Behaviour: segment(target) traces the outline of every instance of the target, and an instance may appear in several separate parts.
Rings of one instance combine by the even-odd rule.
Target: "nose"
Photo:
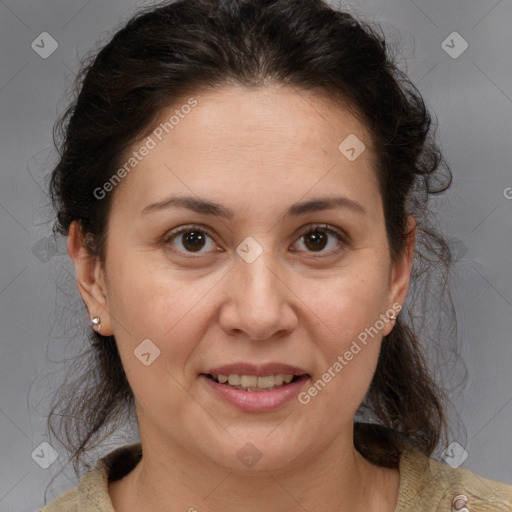
[[[227,298],[221,309],[219,320],[222,329],[229,335],[244,333],[250,340],[269,340],[291,333],[295,328],[298,322],[294,301],[297,300],[293,293],[289,275],[268,252],[264,251],[256,260],[249,263],[242,258],[236,259],[235,266],[229,274],[225,283]]]

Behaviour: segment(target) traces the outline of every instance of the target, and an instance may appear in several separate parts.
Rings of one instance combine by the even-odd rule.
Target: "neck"
[[[258,463],[251,470],[246,471],[225,467],[184,450],[182,445],[163,440],[153,435],[141,436],[143,456],[138,465],[123,479],[110,485],[109,489],[115,511],[126,512],[133,510],[181,512],[236,512],[240,511],[299,512],[315,510],[334,510],[348,512],[363,510],[390,512],[395,509],[399,480],[398,471],[380,468],[369,463],[354,449],[351,429],[336,438],[335,442],[306,460],[297,460],[287,467],[257,470]]]

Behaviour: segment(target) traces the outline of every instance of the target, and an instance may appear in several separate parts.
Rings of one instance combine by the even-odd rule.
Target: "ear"
[[[406,299],[409,287],[414,255],[416,232],[416,221],[410,214],[407,219],[407,236],[404,249],[398,259],[392,265],[391,275],[389,287],[388,300],[388,308],[397,310],[392,306],[395,304],[402,306]],[[384,330],[383,335],[386,336],[392,331],[393,323],[389,322]]]
[[[104,271],[97,256],[92,255],[84,242],[84,235],[77,221],[73,221],[70,227],[67,246],[68,253],[75,265],[76,269],[77,286],[88,310],[89,318],[99,317],[101,325],[101,334],[105,336],[113,335],[113,332],[109,313],[107,289]]]

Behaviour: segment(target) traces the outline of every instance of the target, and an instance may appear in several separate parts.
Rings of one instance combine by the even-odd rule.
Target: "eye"
[[[213,250],[216,246],[212,236],[202,227],[194,225],[189,225],[178,228],[170,232],[163,241],[164,244],[171,246],[172,250],[186,254],[214,252]],[[308,252],[327,254],[335,252],[340,245],[345,242],[345,236],[343,232],[328,225],[314,225],[304,233],[296,244],[302,243],[307,249],[292,249],[293,252],[304,250]],[[332,249],[323,250],[330,245]],[[332,242],[333,237],[338,241]],[[217,253],[221,250],[217,247]]]
[[[306,248],[305,250],[308,252],[333,253],[345,240],[345,236],[343,232],[327,225],[314,225],[303,234],[297,243],[303,240],[303,244]],[[333,239],[333,234],[337,241],[334,244],[330,242],[329,238]],[[325,251],[323,249],[331,245],[332,249]]]
[[[198,226],[185,226],[170,232],[165,238],[163,242],[167,245],[167,244],[171,245],[172,249],[179,252],[192,253],[201,253],[208,252],[208,246],[211,248],[216,246],[216,245],[212,238],[205,230],[205,229]],[[206,247],[206,252],[201,250]]]

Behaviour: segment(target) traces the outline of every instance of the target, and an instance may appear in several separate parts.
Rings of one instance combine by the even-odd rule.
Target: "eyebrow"
[[[227,219],[233,219],[234,215],[233,211],[225,207],[214,202],[190,196],[173,196],[159,202],[153,203],[145,207],[142,211],[142,216],[150,213],[164,210],[168,208],[183,208],[188,209],[200,214],[210,215]],[[331,197],[320,197],[307,201],[295,203],[285,212],[284,217],[295,217],[306,214],[338,208],[345,208],[359,214],[366,215],[366,211],[361,204],[345,196],[337,196]]]

